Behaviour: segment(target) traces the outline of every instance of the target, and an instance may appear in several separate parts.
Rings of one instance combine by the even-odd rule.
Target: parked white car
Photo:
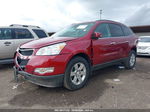
[[[7,27],[0,27],[0,64],[4,64],[11,63],[13,62],[14,54],[18,46],[23,43],[33,40],[42,38],[49,37],[48,33],[44,31],[44,30],[37,26],[25,25],[18,25],[14,24]]]
[[[137,55],[150,56],[150,36],[141,36],[139,39],[139,41],[137,47]]]

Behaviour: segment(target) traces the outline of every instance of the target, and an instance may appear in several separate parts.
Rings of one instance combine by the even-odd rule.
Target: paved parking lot
[[[13,79],[13,72],[12,65],[0,65],[0,108],[37,108],[35,109],[42,108],[72,108],[70,107],[77,108],[107,108],[112,109],[116,108],[141,109],[150,108],[150,58],[146,57],[137,57],[137,64],[135,68],[131,70],[126,70],[121,66],[115,66],[95,71],[88,84],[83,88],[77,91],[69,91],[63,88],[46,88],[37,86],[26,81],[22,80],[17,84]]]

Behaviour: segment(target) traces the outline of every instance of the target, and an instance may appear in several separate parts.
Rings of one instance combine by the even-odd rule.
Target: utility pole
[[[102,18],[102,10],[100,10],[100,21]]]

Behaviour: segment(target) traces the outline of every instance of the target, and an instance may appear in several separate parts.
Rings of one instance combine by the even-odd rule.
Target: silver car
[[[141,36],[139,39],[139,41],[137,47],[137,55],[150,56],[150,36]]]
[[[21,25],[11,25],[8,27],[0,27],[0,64],[3,64],[12,63],[13,61],[14,54],[16,50],[19,45],[28,41],[30,41],[36,39],[47,37],[49,36],[47,32],[44,31],[44,30],[37,26]]]

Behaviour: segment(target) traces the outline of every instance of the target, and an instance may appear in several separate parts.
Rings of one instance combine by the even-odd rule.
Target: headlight
[[[16,50],[17,53],[19,50],[19,46]]]
[[[149,50],[150,50],[150,47],[146,48]]]
[[[37,52],[36,55],[58,55],[64,47],[65,47],[66,43],[58,43],[60,44],[56,44],[44,47],[40,48]]]

